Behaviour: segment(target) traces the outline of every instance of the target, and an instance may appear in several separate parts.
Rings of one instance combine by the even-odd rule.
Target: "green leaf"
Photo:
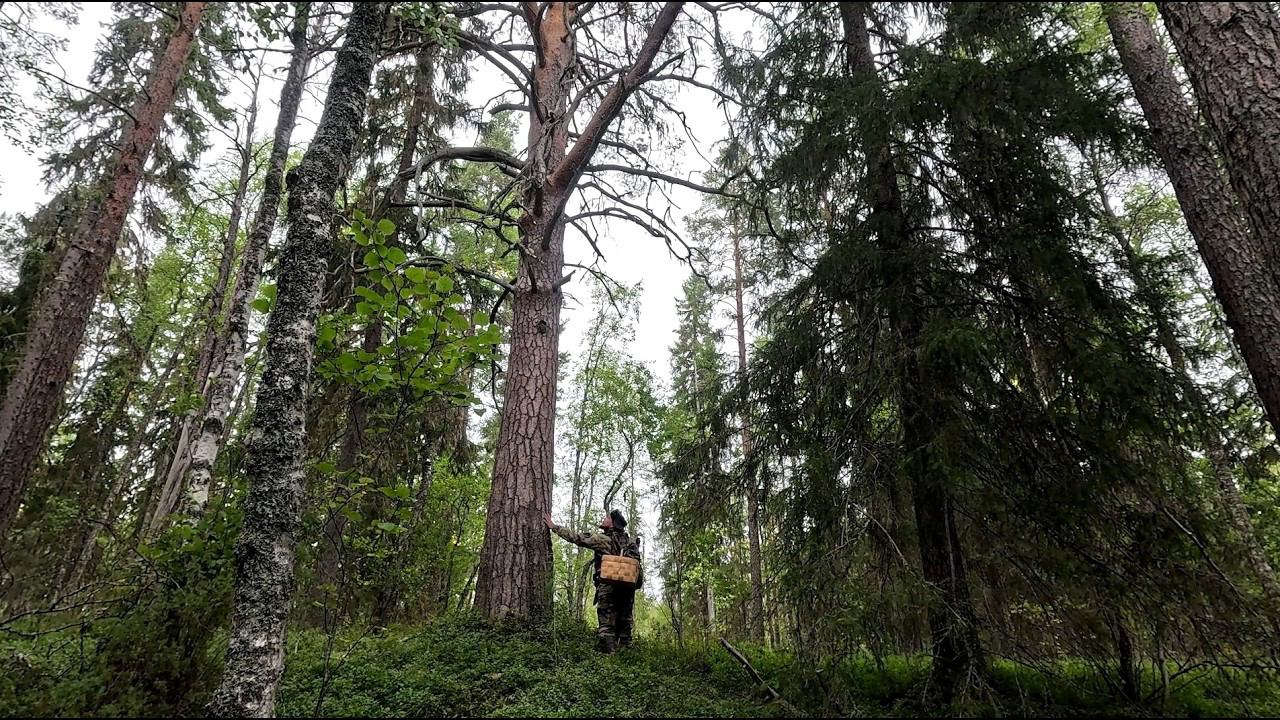
[[[258,298],[251,303],[251,307],[258,312],[265,313],[269,312],[271,306],[271,302],[265,298]]]
[[[385,532],[393,534],[398,534],[404,532],[405,528],[397,524],[384,521],[380,521],[376,523],[376,527],[377,527]]]
[[[401,249],[396,247],[392,247],[387,250],[386,255],[391,261],[397,265],[404,264],[407,260],[406,253]]]
[[[446,276],[442,276],[437,279],[436,284],[437,291],[441,293],[448,293],[453,289],[454,285],[452,278]]]
[[[389,236],[396,230],[396,225],[388,219],[384,218],[377,223],[377,232],[383,236]]]
[[[420,267],[409,267],[404,271],[407,278],[411,283],[420,284],[425,282],[427,273],[425,269]]]
[[[402,484],[390,487],[379,487],[379,492],[392,499],[407,500],[410,496],[410,488],[406,485]]]

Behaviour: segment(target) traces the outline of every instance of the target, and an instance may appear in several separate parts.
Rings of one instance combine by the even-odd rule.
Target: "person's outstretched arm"
[[[580,533],[564,527],[556,525],[549,514],[544,513],[543,520],[547,528],[562,538],[578,546],[607,554],[613,552],[612,543],[606,535],[598,533]]]

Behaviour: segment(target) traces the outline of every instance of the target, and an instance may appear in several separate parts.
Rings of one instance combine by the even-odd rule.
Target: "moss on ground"
[[[479,717],[779,717],[789,715],[891,717],[947,716],[974,717],[1157,717],[1280,716],[1280,683],[1274,673],[1205,668],[1174,674],[1167,700],[1159,697],[1154,667],[1144,668],[1142,703],[1124,702],[1097,667],[1081,662],[1060,662],[1039,670],[998,660],[984,684],[950,706],[929,703],[927,656],[870,657],[856,654],[817,672],[786,655],[759,648],[739,647],[788,703],[770,703],[760,696],[736,661],[717,645],[680,647],[661,639],[642,639],[636,646],[606,658],[595,653],[593,631],[580,624],[535,631],[497,628],[461,617],[423,625],[394,628],[380,634],[345,632],[331,641],[322,631],[292,632],[278,709],[280,717]],[[0,635],[0,716],[90,716],[105,717],[198,715],[217,680],[225,634],[210,642],[206,653],[191,654],[189,644],[147,635],[145,627],[166,628],[163,622],[98,625],[92,633],[68,630],[28,636]]]
[[[377,636],[343,635],[332,647],[328,685],[317,708],[325,682],[325,635],[315,632],[302,633],[292,642],[278,710],[281,717],[343,716],[652,717],[770,717],[782,714],[780,707],[759,701],[740,673],[732,677],[694,653],[685,654],[661,644],[640,643],[607,658],[594,652],[592,633],[584,627],[531,632],[494,629],[479,623],[455,621],[414,628],[398,628]]]

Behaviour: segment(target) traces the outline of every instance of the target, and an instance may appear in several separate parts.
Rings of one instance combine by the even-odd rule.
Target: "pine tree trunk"
[[[506,388],[476,587],[476,607],[491,620],[515,620],[543,623],[550,619],[552,595],[552,559],[550,537],[540,518],[550,510],[554,465],[554,434],[563,261],[563,208],[608,127],[632,93],[643,81],[684,3],[666,2],[631,66],[604,97],[568,153],[568,99],[575,85],[571,70],[576,61],[574,3],[543,4],[541,13],[526,5],[526,16],[541,51],[531,70],[535,110],[530,114],[528,182],[520,225],[521,240],[526,250],[521,256],[516,287]]]
[[[304,88],[309,56],[307,33],[310,2],[299,2],[290,36],[293,47],[289,67],[279,100],[279,110],[265,176],[263,193],[247,237],[221,342],[221,357],[208,384],[204,417],[191,451],[190,466],[187,472],[184,515],[198,518],[207,503],[213,471],[222,445],[227,420],[237,382],[243,372],[247,345],[251,304],[258,289],[266,247],[274,230],[283,189],[284,170]]]
[[[1218,143],[1230,181],[1242,203],[1255,236],[1269,258],[1272,275],[1280,282],[1280,157],[1274,151],[1280,144],[1280,18],[1266,2],[1162,2],[1157,4],[1191,81],[1202,112]]]
[[[539,36],[542,62],[533,66],[533,88],[538,107],[530,116],[530,162],[542,166],[532,174],[540,182],[526,193],[520,239],[534,251],[522,254],[514,300],[510,354],[490,499],[475,591],[475,606],[490,619],[544,622],[550,619],[552,594],[550,537],[541,522],[542,513],[550,511],[554,460],[554,431],[560,322],[564,227],[558,212],[557,188],[548,187],[545,174],[564,160],[569,132],[563,119],[572,87],[570,69],[575,61],[575,43],[571,3],[549,3],[542,15]]]
[[[104,282],[146,164],[181,80],[206,3],[187,1],[163,53],[156,59],[148,78],[147,86],[133,114],[134,121],[125,131],[104,199],[86,215],[64,255],[50,287],[45,291],[28,332],[16,372],[8,386],[0,413],[0,537],[4,536],[17,513],[28,476],[38,456],[75,362],[91,312]]]
[[[1169,176],[1189,228],[1210,275],[1214,290],[1273,427],[1280,435],[1280,283],[1268,268],[1268,257],[1262,245],[1237,216],[1234,195],[1220,171],[1213,148],[1200,131],[1196,112],[1188,106],[1169,60],[1141,6],[1133,3],[1104,4],[1105,16],[1117,50],[1152,133],[1152,142]]]
[[[324,112],[289,190],[288,235],[280,259],[277,297],[268,321],[265,371],[257,394],[248,465],[249,491],[244,506],[244,521],[236,549],[236,578],[230,640],[223,678],[207,710],[214,716],[271,717],[284,664],[286,620],[289,615],[294,585],[294,535],[301,519],[303,469],[302,454],[306,444],[305,407],[312,369],[316,327],[332,239],[335,194],[350,165],[350,155],[361,130],[385,15],[384,3],[357,3],[350,14],[345,41],[334,65]]]
[[[889,311],[889,322],[904,346],[898,369],[900,417],[904,453],[903,472],[910,484],[924,581],[931,591],[928,614],[932,638],[931,684],[946,701],[984,670],[984,658],[969,590],[953,500],[945,479],[945,471],[933,449],[939,433],[937,423],[947,414],[936,389],[922,373],[918,358],[928,299],[921,295],[916,269],[909,252],[912,240],[902,203],[888,129],[867,132],[863,141],[873,195],[868,223],[875,231],[885,258],[885,274],[901,287]],[[868,31],[868,3],[840,3],[848,71],[855,82],[879,83]]]
[[[760,491],[753,459],[754,444],[749,420],[744,420],[741,437],[744,466],[747,470],[746,487],[749,557],[751,588],[750,614],[748,625],[751,639],[759,643],[764,643],[764,609],[760,525]],[[747,358],[745,328],[744,288],[740,234],[735,226],[732,236],[735,268],[735,312],[739,369],[744,377],[747,370]]]

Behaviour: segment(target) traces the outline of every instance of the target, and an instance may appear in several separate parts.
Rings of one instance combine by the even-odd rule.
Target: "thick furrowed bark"
[[[530,115],[528,184],[520,230],[524,247],[516,286],[507,383],[475,594],[475,606],[491,619],[544,622],[550,618],[552,593],[550,536],[540,519],[550,509],[554,467],[554,432],[564,243],[563,208],[605,131],[648,72],[683,3],[671,2],[664,6],[630,68],[606,94],[570,151],[568,147],[568,100],[573,87],[572,68],[576,61],[573,2],[545,4],[540,16],[532,4],[526,4],[526,18],[541,49],[540,60],[531,67],[536,106]]]
[[[243,526],[236,548],[236,580],[230,639],[224,676],[207,710],[215,716],[271,717],[284,664],[286,623],[294,589],[294,535],[301,520],[303,468],[302,456],[306,443],[305,418],[307,391],[311,378],[317,321],[330,251],[335,194],[350,165],[350,153],[362,126],[385,13],[384,3],[357,3],[351,13],[345,43],[338,52],[323,115],[289,192],[289,228],[279,264],[278,293],[267,326],[266,366],[257,395],[248,462],[249,492],[245,501]]]
[[[539,108],[530,117],[529,141],[534,182],[526,196],[527,213],[522,222],[522,239],[530,250],[521,256],[511,332],[511,349],[491,493],[476,588],[475,604],[488,618],[543,622],[551,618],[551,539],[540,518],[551,506],[554,454],[554,431],[561,300],[558,284],[563,266],[564,228],[557,217],[550,217],[558,203],[557,190],[545,178],[565,157],[568,135],[564,121],[544,125],[544,118],[563,118],[572,87],[569,72],[575,61],[575,45],[570,4],[550,3],[546,9],[537,32],[543,44],[542,63],[535,65],[533,80]]]
[[[61,260],[58,271],[42,297],[26,337],[20,359],[0,409],[0,539],[5,535],[19,508],[28,476],[38,457],[76,360],[91,311],[101,290],[147,162],[182,77],[207,3],[201,2],[183,3],[177,26],[151,70],[143,96],[133,113],[134,123],[125,131],[104,198],[85,218]]]
[[[1230,181],[1243,204],[1250,225],[1268,259],[1273,277],[1280,283],[1280,157],[1274,150],[1280,143],[1280,18],[1266,2],[1161,2],[1159,9],[1192,83],[1200,107],[1219,146]]]
[[[1119,55],[1151,131],[1154,147],[1170,178],[1185,219],[1209,273],[1215,294],[1223,307],[1225,318],[1257,389],[1272,426],[1280,433],[1280,284],[1268,267],[1267,252],[1238,216],[1235,197],[1221,172],[1212,146],[1201,133],[1196,113],[1183,99],[1181,87],[1147,17],[1136,3],[1104,4],[1106,19]]]

